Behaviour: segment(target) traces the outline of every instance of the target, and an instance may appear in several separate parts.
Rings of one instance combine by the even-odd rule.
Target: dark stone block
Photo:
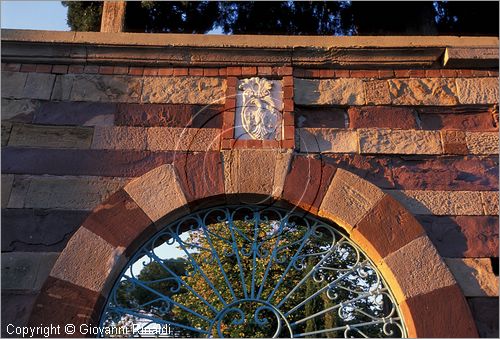
[[[347,127],[345,122],[347,114],[345,109],[339,108],[328,108],[320,107],[322,108],[306,107],[297,107],[295,110],[295,126],[298,128],[343,128]]]
[[[411,129],[415,129],[418,127],[413,109],[404,107],[376,106],[366,106],[362,107],[352,107],[348,109],[349,119],[349,128],[390,128]]]
[[[38,124],[62,125],[109,126],[113,126],[114,115],[117,108],[116,104],[110,103],[80,102],[45,102],[35,111],[34,116],[33,123]]]
[[[31,294],[20,294],[6,293],[2,292],[2,313],[1,311],[2,328],[1,332],[2,338],[11,337],[19,337],[15,334],[7,334],[7,325],[12,324],[15,326],[26,326],[27,323],[38,294],[33,293]],[[10,333],[13,330],[9,328]]]
[[[499,302],[498,298],[493,298],[468,298],[468,303],[477,326],[480,337],[493,338],[499,338]]]

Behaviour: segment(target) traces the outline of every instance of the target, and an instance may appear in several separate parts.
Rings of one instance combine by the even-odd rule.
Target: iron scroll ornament
[[[145,244],[132,258],[113,287],[101,317],[101,328],[121,329],[127,336],[145,336],[150,335],[174,337],[405,337],[407,333],[394,297],[371,261],[350,239],[335,227],[315,218],[273,207],[251,206],[224,206],[194,213],[164,228]]]

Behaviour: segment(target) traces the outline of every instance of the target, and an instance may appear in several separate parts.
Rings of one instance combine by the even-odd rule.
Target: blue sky
[[[1,0],[1,28],[52,30],[69,31],[69,28],[66,23],[67,8],[61,5],[61,1],[7,1]]]

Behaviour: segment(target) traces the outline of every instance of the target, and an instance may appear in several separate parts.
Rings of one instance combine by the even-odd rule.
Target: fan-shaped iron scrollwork
[[[194,213],[166,227],[146,243],[133,257],[113,288],[101,319],[101,326],[121,329],[121,336],[144,336],[152,333],[159,336],[212,337],[406,337],[406,331],[393,297],[372,263],[361,250],[336,228],[317,219],[277,208],[254,206],[227,206]]]

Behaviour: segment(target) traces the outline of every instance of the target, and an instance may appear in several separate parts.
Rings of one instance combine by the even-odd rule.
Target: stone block
[[[485,215],[481,201],[481,192],[475,191],[432,191],[410,190],[401,191],[395,190],[387,190],[386,192],[390,194],[407,208],[412,214],[421,214],[426,215],[430,214],[441,215]]]
[[[292,151],[286,152],[277,152],[276,164],[274,172],[273,191],[272,195],[277,198],[281,197],[284,188],[286,176],[287,176],[292,158]]]
[[[204,128],[197,129],[193,128],[174,128],[152,127],[146,129],[147,133],[147,149],[153,151],[197,151],[201,152],[205,151],[218,150],[220,141],[220,129]]]
[[[10,174],[2,174],[1,177],[1,208],[5,208],[7,207],[11,192],[14,179],[14,175]]]
[[[380,268],[386,280],[387,284],[391,287],[397,301],[399,301],[425,294],[444,287],[455,285],[456,283],[452,275],[427,236],[422,236],[412,241],[384,258]]]
[[[104,287],[104,283],[107,279],[110,273],[120,261],[124,248],[113,246],[86,228],[82,227],[72,236],[65,249],[61,254],[55,264],[50,274],[51,277],[60,279],[96,292],[101,292]]]
[[[391,96],[389,91],[389,87],[387,81],[379,80],[368,81],[364,82],[364,87],[366,102],[367,105],[386,105],[391,104]]]
[[[461,131],[441,131],[441,137],[443,148],[444,154],[452,154],[467,155],[468,153],[466,138],[465,132]]]
[[[33,123],[38,124],[63,125],[96,126],[114,126],[114,116],[116,109],[116,104],[110,103],[80,102],[45,102],[34,112]]]
[[[9,146],[22,147],[36,147],[59,148],[66,148],[85,149],[90,147],[93,132],[92,128],[78,127],[48,126],[32,125],[18,124],[13,127],[9,141]]]
[[[38,294],[33,292],[27,293],[20,293],[3,291],[1,296],[2,300],[2,309],[1,318],[3,324],[12,324],[16,326],[26,326],[28,322],[30,315],[36,301]],[[1,334],[2,338],[14,337],[15,335],[7,333],[6,325],[3,325]]]
[[[2,290],[15,290],[20,291],[24,290],[33,291],[39,291],[47,278],[51,269],[59,255],[57,252],[52,253],[36,252],[12,252],[8,253],[2,253]]]
[[[441,107],[440,110],[437,110],[431,113],[421,112],[419,115],[421,127],[425,130],[448,130],[475,131],[479,132],[490,131],[495,131],[499,129],[494,126],[491,113],[486,109],[481,110],[461,111],[454,111],[445,107]]]
[[[358,152],[358,135],[356,131],[343,129],[325,128],[301,128],[296,130],[298,134],[300,152],[309,153],[317,152],[324,153],[354,153]]]
[[[39,73],[29,73],[23,90],[23,98],[46,100],[50,99],[53,86],[55,79],[55,75],[51,74]]]
[[[485,192],[481,192],[481,194],[484,210],[485,215],[498,215],[499,213],[499,192],[497,191],[488,192],[484,191]]]
[[[30,178],[26,176],[15,175],[9,199],[7,204],[7,208],[23,208],[25,202],[26,196],[30,183]]]
[[[457,93],[457,89],[455,83],[455,79],[447,78],[412,78],[408,79],[392,79],[388,80],[390,94],[392,100],[392,104],[397,105],[433,105],[440,106],[455,105],[459,104]]]
[[[5,146],[8,144],[10,137],[13,125],[12,123],[8,122],[2,122],[1,127],[1,146]]]
[[[122,126],[118,127],[104,127],[96,126],[94,129],[94,136],[93,134],[91,149],[114,149],[119,150],[123,149],[136,150],[145,150],[147,146],[147,134],[145,128],[137,127],[126,127]]]
[[[478,331],[480,337],[487,338],[499,338],[499,302],[498,298],[468,298],[468,303],[472,314],[475,320]]]
[[[370,212],[373,207],[383,198],[384,194],[379,188],[355,175],[343,169],[338,169],[335,174],[321,204],[319,213],[320,215],[331,219],[349,231]]]
[[[394,130],[390,129],[358,129],[359,141],[361,153],[388,154],[442,154],[442,149],[439,131]]]
[[[1,71],[1,81],[3,85],[1,93],[2,98],[13,98],[18,99],[23,98],[23,90],[27,79],[28,73],[20,72],[15,72]]]
[[[294,98],[295,104],[302,105],[365,105],[365,99],[363,81],[360,79],[348,79],[343,78],[339,79],[327,79],[323,80],[303,79],[294,79]]]
[[[68,240],[71,236],[80,226],[89,214],[89,211],[79,211],[35,209],[28,209],[10,208],[2,211],[2,252],[16,251],[20,252],[24,251],[29,252],[59,252],[63,250]]]
[[[376,106],[364,106],[360,107],[351,107],[348,109],[349,121],[349,128],[388,128],[411,129],[417,129],[417,125],[414,110],[406,107]]]
[[[173,165],[162,165],[152,170],[131,182],[123,188],[154,223],[163,217],[168,213],[186,205],[187,201],[181,187]]]
[[[466,136],[467,147],[470,154],[487,154],[498,155],[499,151],[499,139],[498,132],[465,132]]]
[[[351,233],[351,239],[364,250],[373,261],[377,263],[383,258],[415,239],[425,234],[424,230],[415,218],[389,195],[385,195],[356,226]]]
[[[283,192],[283,198],[288,201],[308,211],[317,212],[324,197],[333,176],[337,168],[326,164],[324,161],[310,157],[300,156],[295,156],[292,160],[289,171],[286,177]]]
[[[461,104],[489,104],[498,103],[499,99],[499,89],[498,78],[457,78],[456,81],[458,93],[458,99]]]
[[[239,154],[237,150],[230,150],[232,151],[223,150],[222,152],[221,150],[223,161],[224,180],[225,192],[227,194],[233,194],[238,192],[238,174]]]
[[[68,77],[74,77],[70,98],[73,101],[82,101],[127,102],[139,102],[141,93],[142,83],[142,78],[125,76],[119,76],[84,74],[78,75],[65,75]]]
[[[40,105],[40,101],[27,99],[22,99],[18,100],[12,99],[2,99],[1,104],[1,117],[2,121],[7,120],[19,122],[31,122],[34,113]]]
[[[184,104],[220,104],[225,102],[226,81],[220,78],[212,77],[144,77],[144,84],[141,98],[141,102],[148,103],[161,103]]]
[[[63,74],[65,75],[57,75],[55,81],[51,96],[51,100],[60,101],[67,101],[71,100],[71,93],[75,79],[75,75],[69,75]]]
[[[458,258],[469,257],[498,257],[499,252],[498,225],[498,216],[458,216],[454,217],[446,216],[419,216],[417,217],[440,254],[444,257],[454,257]]]
[[[347,128],[346,123],[347,117],[346,110],[342,108],[324,107],[296,107],[294,111],[295,117],[295,124],[296,128]]]
[[[129,179],[123,178],[95,177],[72,177],[68,176],[52,177],[39,176],[29,178],[29,185],[24,203],[24,208],[52,208],[82,210],[90,210],[97,206],[108,197],[122,187]],[[11,195],[10,205],[13,200]]]
[[[239,150],[238,183],[238,193],[253,193],[271,196],[273,192],[274,172],[276,165],[276,151],[271,151],[243,150]]]
[[[493,272],[490,258],[445,258],[445,261],[458,283],[463,292],[466,297],[477,297],[494,296],[498,297],[498,291],[499,287],[498,283],[498,279]]]

